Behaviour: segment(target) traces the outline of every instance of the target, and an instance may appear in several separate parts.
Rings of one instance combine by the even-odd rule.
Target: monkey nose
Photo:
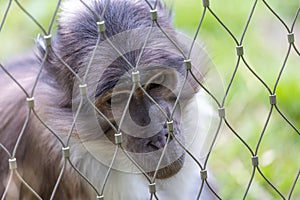
[[[148,113],[148,110],[137,108],[136,107],[136,111],[130,110],[130,116],[132,120],[136,125],[144,127],[150,124],[151,123],[151,119]]]
[[[132,101],[129,106],[129,113],[132,120],[135,124],[139,126],[143,126],[143,127],[148,125],[151,123],[151,119],[149,115],[149,110],[150,104],[144,100],[140,102],[134,101]]]

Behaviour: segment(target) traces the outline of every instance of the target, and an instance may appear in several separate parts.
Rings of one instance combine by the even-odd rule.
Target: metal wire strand
[[[171,35],[159,20],[156,10],[160,5],[159,0],[144,0],[144,4],[152,11],[152,24],[143,34],[143,43],[135,63],[131,63],[118,48],[101,28],[87,64],[83,77],[79,76],[67,62],[55,50],[51,44],[46,47],[44,56],[41,58],[38,71],[29,92],[27,87],[23,86],[12,70],[1,63],[0,67],[9,80],[11,85],[16,85],[16,91],[8,91],[12,94],[20,92],[28,98],[34,98],[39,89],[38,85],[42,80],[49,53],[53,53],[54,57],[67,69],[71,72],[72,78],[82,85],[88,81],[89,73],[96,56],[96,51],[101,48],[100,43],[102,39],[107,41],[110,46],[131,69],[136,72],[139,68],[149,43],[154,26],[159,29],[163,37],[168,40],[185,60],[189,60],[193,51],[196,47],[197,37],[203,37],[199,31],[205,29],[205,25],[212,17],[219,30],[224,30],[223,36],[229,36],[230,42],[234,42],[239,49],[234,66],[228,66],[229,81],[224,86],[225,92],[221,94],[222,100],[218,99],[215,91],[201,82],[201,77],[197,77],[192,68],[186,69],[185,78],[180,87],[178,95],[170,113],[166,110],[144,89],[139,81],[133,83],[130,94],[122,113],[118,127],[105,116],[88,96],[82,96],[73,118],[71,126],[66,132],[67,136],[55,131],[44,117],[42,108],[29,107],[19,133],[14,144],[7,144],[6,140],[0,141],[0,154],[13,159],[21,150],[20,145],[23,140],[29,124],[33,120],[42,127],[41,134],[48,134],[54,137],[56,147],[68,148],[75,133],[76,124],[85,103],[93,108],[96,114],[100,116],[110,127],[115,134],[121,133],[132,96],[138,87],[145,95],[158,109],[167,121],[172,120],[185,86],[190,79],[196,82],[205,92],[207,97],[222,111],[218,119],[213,119],[218,125],[211,136],[213,140],[209,145],[208,153],[205,157],[204,164],[200,162],[199,156],[190,150],[176,135],[173,131],[169,131],[166,144],[163,149],[156,166],[153,178],[144,170],[123,147],[122,143],[115,145],[113,154],[101,185],[100,190],[91,182],[83,172],[74,165],[69,157],[64,157],[57,167],[61,167],[52,192],[50,199],[58,198],[56,194],[64,174],[69,172],[69,167],[75,171],[97,196],[102,198],[113,170],[113,166],[117,159],[118,152],[124,153],[126,157],[140,172],[149,184],[156,184],[156,177],[164,156],[168,151],[171,136],[179,146],[191,159],[202,173],[214,160],[212,159],[219,134],[223,134],[221,128],[223,124],[228,127],[228,131],[232,133],[228,136],[229,140],[233,138],[239,142],[244,149],[239,149],[248,153],[252,158],[252,171],[244,191],[242,199],[249,198],[250,189],[254,184],[256,176],[260,177],[261,184],[268,185],[268,190],[281,199],[291,199],[300,192],[295,189],[299,182],[300,172],[298,167],[295,178],[287,177],[294,180],[287,193],[273,178],[272,174],[264,173],[264,168],[258,165],[258,153],[264,149],[265,135],[272,125],[270,122],[276,111],[279,115],[277,117],[293,132],[300,136],[298,124],[292,120],[294,116],[289,116],[282,106],[282,102],[271,101],[271,105],[267,105],[268,111],[262,111],[267,114],[266,119],[261,119],[263,126],[260,132],[254,133],[258,138],[253,149],[241,131],[237,129],[227,116],[233,114],[225,112],[225,105],[236,103],[235,99],[230,101],[227,94],[235,92],[234,85],[239,77],[239,72],[248,71],[252,74],[255,80],[259,82],[261,88],[267,93],[273,97],[279,92],[278,87],[285,84],[281,80],[289,65],[287,64],[291,59],[292,52],[300,58],[300,53],[294,38],[294,31],[299,22],[300,8],[299,6],[293,19],[285,19],[273,8],[272,3],[264,0],[259,5],[258,0],[253,0],[243,27],[239,27],[241,35],[237,37],[214,7],[217,2],[202,0],[204,8],[200,8],[202,12],[196,26],[190,43],[183,49],[179,40]],[[274,78],[276,84],[270,85],[264,80],[262,75],[254,70],[256,66],[250,65],[251,61],[243,52],[244,46],[248,45],[245,39],[250,31],[259,7],[265,8],[265,12],[269,12],[274,19],[279,22],[280,28],[287,32],[289,44],[279,71]],[[6,23],[14,9],[13,2],[17,6],[16,8],[26,15],[29,19],[44,35],[49,36],[53,30],[55,20],[59,14],[62,1],[57,0],[55,9],[53,13],[48,27],[43,27],[39,19],[29,12],[25,3],[19,0],[8,0],[4,3],[2,19],[0,21],[0,32],[4,31]],[[14,183],[14,179],[18,180],[37,199],[43,199],[38,194],[19,173],[15,161],[15,166],[10,165],[6,175],[6,180],[0,180],[6,184],[1,200],[5,200]],[[190,185],[198,190],[194,198],[199,200],[207,188],[218,199],[223,199],[207,177],[203,178],[203,174],[199,174],[199,179],[204,178],[199,185]],[[101,13],[97,13],[87,1],[80,0],[83,6],[94,18],[98,22],[104,22],[105,14],[112,4],[110,0],[103,0]],[[160,192],[153,191],[138,198],[160,199]],[[6,126],[5,116],[1,123]],[[290,132],[287,136],[295,137]],[[210,36],[214,37],[214,33],[210,32]],[[245,69],[239,66],[245,64]],[[22,169],[22,174],[28,171]],[[106,24],[110,26],[118,24]],[[295,97],[295,101],[300,97]],[[282,195],[286,192],[287,196]],[[12,105],[18,107],[21,105]]]

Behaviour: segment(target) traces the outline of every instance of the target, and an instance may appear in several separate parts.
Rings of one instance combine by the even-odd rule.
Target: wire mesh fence
[[[22,1],[11,0],[1,3],[2,18],[0,28],[1,32],[11,29],[6,23],[16,11],[24,16],[24,22],[33,24],[41,34],[35,42],[40,53],[38,61],[26,60],[17,64],[29,69],[20,74],[16,73],[13,66],[0,63],[2,91],[0,97],[1,106],[0,141],[0,190],[2,199],[62,199],[66,198],[129,199],[133,196],[114,196],[111,185],[119,185],[116,190],[131,184],[115,177],[114,170],[122,171],[130,177],[138,173],[141,181],[132,184],[144,184],[148,191],[125,191],[140,199],[293,199],[300,198],[299,186],[300,162],[298,154],[300,145],[299,134],[299,114],[297,110],[299,95],[298,86],[292,87],[282,80],[300,71],[298,67],[300,54],[297,42],[300,7],[300,3],[294,2],[293,18],[285,19],[279,11],[274,8],[273,2],[255,0],[247,3],[248,12],[243,14],[244,23],[236,28],[240,34],[236,34],[227,23],[228,19],[217,11],[214,6],[221,3],[205,0],[192,2],[200,17],[191,40],[186,41],[179,36],[183,42],[173,37],[173,31],[161,19],[167,17],[160,13],[162,5],[157,1],[136,1],[149,11],[137,16],[145,16],[147,22],[142,30],[131,30],[115,37],[108,34],[110,27],[116,26],[109,17],[118,0],[101,1],[101,8],[96,9],[92,1],[59,1],[50,5],[54,8],[49,26],[42,25],[39,18]],[[123,131],[132,127],[125,127],[130,105],[137,88],[153,105],[153,113],[159,113],[156,117],[163,121],[167,132],[165,145],[160,149],[158,158],[154,164],[142,165],[146,161],[131,152]],[[197,143],[195,152],[180,136],[176,135],[176,110],[185,94],[185,90],[193,90],[194,85],[189,85],[189,81],[195,82],[218,116],[211,118],[212,122],[206,121],[207,130],[205,144]],[[172,83],[164,86],[176,94],[170,110],[164,108],[160,102],[144,87],[148,82],[143,80],[143,54],[152,53],[153,49],[159,52],[163,49],[180,58],[177,62],[185,67],[185,72],[177,73],[181,83],[178,90],[169,88]],[[130,76],[128,92],[125,96],[122,112],[112,110],[119,119],[114,124],[103,108],[103,102],[98,102],[90,91],[98,91],[100,74],[108,76],[106,71],[99,72],[99,65],[110,65],[117,59],[123,65],[127,65]],[[172,147],[172,142],[176,143],[198,170],[198,184],[187,185],[197,191],[186,197],[180,187],[170,193],[164,194],[159,177],[166,155],[176,152]],[[259,53],[250,55],[251,40],[247,38],[250,31],[259,34],[256,26],[260,19],[259,13],[268,14],[276,23],[274,34],[278,29],[286,38],[279,47],[281,62],[274,67],[264,67],[274,61],[254,62],[263,59],[266,53],[256,49]],[[218,33],[210,32],[211,37],[224,37],[230,46],[219,46],[215,49],[234,53],[225,70],[216,66],[215,70],[199,71],[198,66],[203,64],[204,60],[196,61],[200,56],[196,40],[201,35],[203,29],[209,28],[208,23],[213,21]],[[106,169],[99,174],[97,164],[89,159],[77,159],[88,156],[94,157],[92,150],[105,151],[85,141],[85,136],[90,139],[91,135],[80,135],[78,129],[82,128],[78,121],[91,121],[86,110],[92,110],[92,116],[107,123],[111,130],[109,139],[101,143],[106,149],[108,141],[110,148],[102,155]],[[72,102],[64,102],[64,97],[54,93],[57,89],[46,87],[41,83],[49,65],[57,65],[64,75],[59,75],[59,79],[73,80],[75,85],[71,92]],[[90,43],[90,38],[83,38],[80,44],[70,44],[72,49],[60,49],[53,41],[66,38],[58,38],[54,35],[57,16],[69,20],[66,35],[71,37],[83,31],[86,23],[95,23],[87,26],[96,44]],[[62,152],[56,159],[56,171],[52,173],[43,169],[31,168],[29,163],[42,162],[51,165],[51,154]],[[60,110],[55,115],[44,109],[38,102],[58,99],[62,99]],[[109,99],[110,104],[118,104],[120,94],[127,80],[125,76],[125,80],[114,84],[116,96]],[[71,20],[82,10],[88,13],[93,19]],[[84,67],[79,70],[76,62],[70,61],[70,57],[75,59],[79,56],[85,57]],[[51,143],[34,138],[36,130],[43,130],[40,134],[46,134]],[[268,42],[280,42],[276,36],[272,41],[272,33],[261,36],[267,47]],[[24,145],[38,145],[41,152],[26,152]],[[283,101],[285,89],[294,94],[291,102]],[[79,180],[83,186],[79,185],[72,188],[72,194],[63,194],[71,191],[65,186]],[[52,194],[44,194],[41,185],[50,185]],[[146,72],[154,77],[160,83],[159,71]],[[88,188],[92,195],[81,193],[80,187]],[[91,53],[86,55],[80,54],[80,50],[88,48]],[[121,153],[129,166],[125,166],[119,159]],[[73,112],[66,114],[65,109],[72,104]],[[69,8],[73,10],[72,16],[62,13]],[[50,99],[40,94],[46,91],[52,95]],[[48,183],[47,176],[54,176],[55,182]],[[21,93],[22,98],[9,98],[16,93]],[[86,170],[83,162],[91,167],[95,172]],[[130,56],[133,51],[137,59],[133,63]],[[61,88],[68,87],[63,81],[58,80]],[[223,78],[224,82],[214,79],[208,79],[215,76]],[[137,40],[137,44],[129,44],[126,40]],[[75,29],[71,28],[74,23],[81,24]],[[103,78],[103,84],[113,80]],[[250,100],[255,105],[247,109]],[[6,36],[0,35],[0,41],[4,41]],[[18,157],[23,152],[27,153],[25,157]],[[68,55],[68,51],[74,52],[73,57]],[[64,9],[60,10],[60,5],[64,3]],[[253,88],[260,89],[259,93],[255,92]],[[42,161],[49,157],[49,163]],[[239,5],[231,4],[238,10]],[[92,156],[81,150],[86,149]],[[114,56],[108,60],[107,54]],[[239,81],[243,76],[247,81]],[[61,123],[51,123],[59,119]],[[194,112],[203,112],[195,108]],[[47,6],[40,9],[47,11]],[[205,72],[208,78],[202,77]],[[31,158],[38,155],[42,158]],[[158,62],[154,64],[168,65]],[[27,101],[27,109],[23,106]],[[126,19],[126,14],[120,18]],[[188,15],[184,20],[189,21]],[[17,35],[23,33],[18,30]],[[36,70],[31,67],[37,65]],[[50,104],[57,109],[57,105]],[[198,152],[204,149],[204,153]],[[257,106],[257,110],[252,109]]]

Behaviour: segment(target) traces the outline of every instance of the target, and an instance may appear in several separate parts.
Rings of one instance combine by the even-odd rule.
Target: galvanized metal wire
[[[220,134],[225,134],[222,130],[222,126],[227,127],[234,137],[244,148],[240,150],[248,153],[249,157],[249,161],[252,160],[252,171],[244,191],[237,191],[242,194],[241,199],[247,199],[250,191],[254,184],[255,177],[258,176],[263,179],[263,184],[268,185],[268,188],[276,199],[299,199],[294,195],[299,195],[299,183],[300,165],[295,177],[285,177],[293,181],[289,194],[285,193],[278,187],[278,183],[273,181],[272,177],[264,172],[264,168],[259,165],[261,152],[266,133],[270,125],[270,121],[272,117],[276,113],[280,115],[286,125],[293,129],[292,134],[296,134],[298,140],[294,145],[300,145],[300,132],[295,121],[292,121],[281,107],[282,105],[277,100],[277,91],[278,87],[281,83],[282,75],[286,69],[291,54],[294,53],[300,58],[299,48],[294,41],[296,36],[294,33],[296,24],[299,23],[300,3],[293,20],[289,20],[283,19],[277,11],[273,9],[271,2],[263,0],[257,0],[253,1],[244,27],[239,27],[242,32],[240,37],[234,34],[218,14],[214,7],[214,3],[207,0],[202,1],[203,9],[198,11],[202,13],[196,28],[187,55],[181,48],[168,34],[160,24],[155,15],[157,4],[157,0],[155,3],[145,0],[145,4],[149,5],[149,15],[152,14],[153,20],[151,28],[145,35],[145,41],[140,52],[136,66],[129,62],[126,58],[105,33],[104,25],[104,14],[111,1],[106,1],[105,9],[99,15],[92,10],[84,1],[80,1],[95,17],[98,22],[99,28],[98,40],[91,57],[84,77],[82,78],[61,58],[52,46],[51,41],[51,34],[53,30],[55,20],[59,12],[61,1],[58,1],[48,27],[43,26],[27,9],[24,5],[22,1],[12,0],[6,0],[7,4],[1,19],[0,28],[0,32],[6,28],[5,23],[7,18],[15,5],[30,19],[45,37],[48,43],[46,46],[46,52],[42,62],[41,67],[30,93],[18,81],[10,72],[5,65],[0,64],[2,70],[20,89],[31,103],[28,108],[27,117],[12,152],[8,150],[5,143],[0,142],[0,151],[3,151],[10,159],[10,161],[14,159],[20,143],[22,141],[24,132],[31,117],[36,117],[41,124],[57,139],[57,142],[62,149],[64,162],[52,193],[51,199],[53,199],[65,172],[67,165],[73,168],[76,172],[95,192],[95,198],[102,198],[108,180],[118,151],[122,151],[128,158],[140,171],[149,183],[150,189],[149,199],[159,199],[159,197],[155,192],[156,175],[161,164],[161,160],[164,155],[167,145],[164,147],[163,152],[155,170],[154,177],[150,177],[122,146],[120,135],[121,127],[124,120],[126,111],[129,109],[129,103],[136,87],[140,87],[142,91],[155,105],[169,123],[172,121],[173,113],[178,103],[178,98],[170,117],[151,96],[143,89],[138,81],[132,85],[132,89],[118,128],[112,124],[98,108],[94,104],[92,100],[84,94],[81,97],[80,103],[75,114],[72,125],[66,138],[61,138],[55,130],[47,125],[35,110],[34,105],[34,98],[36,91],[36,87],[40,80],[40,75],[43,70],[47,55],[51,51],[62,64],[73,74],[75,78],[80,84],[81,90],[86,89],[87,75],[94,59],[96,50],[101,47],[98,45],[101,38],[106,39],[111,46],[120,56],[134,71],[138,73],[140,60],[145,49],[153,27],[157,26],[161,31],[170,41],[187,62],[191,57],[191,53],[194,47],[194,43],[201,34],[201,30],[205,28],[204,24],[208,16],[214,18],[224,32],[235,43],[237,52],[235,65],[230,70],[232,71],[228,82],[225,86],[225,91],[222,95],[222,98],[217,97],[213,91],[202,83],[192,67],[187,69],[184,84],[188,78],[193,78],[205,92],[208,98],[210,98],[214,105],[216,113],[219,113],[219,117],[216,122],[217,126],[213,136],[212,142],[209,146],[208,154],[205,157],[204,162],[190,152],[170,129],[167,139],[174,138],[198,166],[203,177],[201,185],[196,186],[199,190],[199,194],[194,198],[199,200],[206,184],[217,199],[223,199],[222,195],[222,187],[215,191],[211,185],[209,177],[205,176],[209,169],[214,174],[213,168],[207,168],[211,161],[211,156],[213,156],[215,146]],[[91,105],[102,118],[109,123],[115,133],[116,140],[120,142],[115,145],[115,152],[113,156],[101,188],[97,188],[71,161],[72,152],[69,147],[71,137],[74,133],[75,125],[78,115],[82,108],[83,101]],[[268,84],[260,74],[256,72],[244,51],[247,44],[244,40],[248,31],[254,27],[250,27],[258,7],[262,7],[272,14],[274,18],[283,26],[277,29],[284,29],[288,38],[287,42],[288,47],[278,75],[275,77],[276,81],[274,85]],[[260,119],[264,122],[254,149],[244,138],[242,133],[235,129],[228,117],[232,114],[226,110],[226,106],[230,103],[228,100],[228,94],[234,91],[233,84],[241,70],[247,70],[260,85],[268,92],[270,100],[270,105],[268,105],[267,117]],[[18,168],[11,167],[8,175],[9,179],[6,185],[4,193],[0,195],[4,200],[7,194],[13,176],[17,177],[36,198],[42,199],[27,182],[18,171]],[[246,69],[240,69],[245,65]],[[179,94],[179,99],[181,94],[182,87]],[[299,157],[294,160],[300,161]],[[299,101],[300,97],[295,97]],[[3,40],[0,36],[0,41]]]

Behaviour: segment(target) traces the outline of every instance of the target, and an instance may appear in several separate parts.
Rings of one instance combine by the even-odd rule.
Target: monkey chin
[[[155,171],[152,171],[147,173],[150,177],[154,177],[154,175],[156,179],[166,179],[171,177],[178,173],[182,168],[184,163],[185,155],[186,154],[182,154],[179,158],[170,164],[164,167],[157,170],[156,174],[155,175]]]

